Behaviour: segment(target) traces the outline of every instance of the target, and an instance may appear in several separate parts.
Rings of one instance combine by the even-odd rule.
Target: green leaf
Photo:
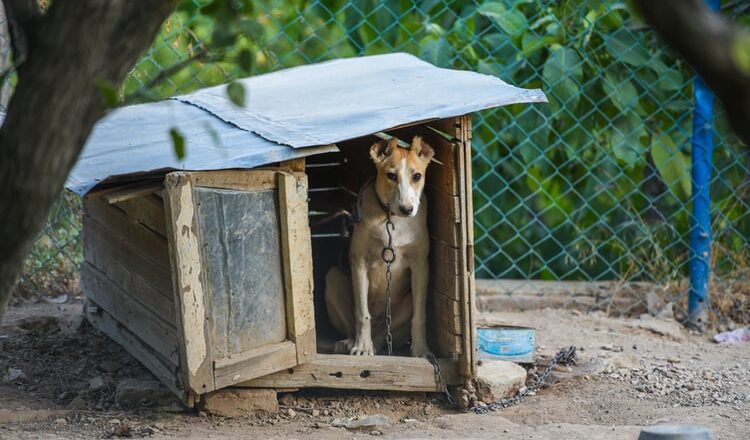
[[[684,81],[681,73],[678,68],[671,68],[666,65],[659,59],[654,59],[649,63],[649,67],[659,76],[656,82],[657,87],[662,90],[669,91],[680,90],[684,84]]]
[[[512,37],[520,34],[528,28],[528,24],[525,16],[520,12],[514,9],[507,9],[503,3],[491,1],[483,3],[477,10],[480,14],[490,19],[494,22],[505,32]]]
[[[433,64],[440,67],[449,67],[454,53],[454,49],[448,42],[446,39],[442,38],[434,39],[436,38],[426,37],[420,44],[421,48],[420,53],[420,58]]]
[[[119,100],[118,91],[116,87],[110,82],[104,79],[98,78],[95,82],[96,87],[102,97],[105,107],[114,107],[118,104]]]
[[[605,93],[612,101],[615,106],[620,110],[624,112],[630,112],[638,103],[639,97],[635,87],[629,80],[619,81],[606,72],[603,84],[603,89]]]
[[[235,81],[230,83],[226,88],[226,92],[229,99],[235,106],[240,107],[245,107],[246,101],[246,91],[244,87],[241,83]]]
[[[605,44],[608,51],[615,60],[621,61],[636,67],[648,64],[651,57],[646,48],[645,43],[639,40],[633,31],[624,28],[620,28],[605,37]]]
[[[733,60],[738,69],[746,75],[750,75],[750,33],[744,30],[732,43],[730,52]]]
[[[556,102],[555,106],[565,106],[571,108],[575,108],[580,100],[581,92],[579,85],[583,75],[582,68],[580,63],[581,59],[575,50],[568,48],[563,48],[552,51],[544,65],[542,74],[545,81],[551,86],[551,94]]]
[[[239,66],[244,72],[249,74],[252,68],[253,64],[253,56],[252,52],[248,49],[244,49],[239,52],[237,57],[237,61]]]
[[[651,145],[651,153],[653,161],[663,180],[668,186],[674,195],[685,200],[691,196],[691,175],[690,177],[691,159],[680,151],[670,137],[665,135],[654,138]]]
[[[173,127],[169,131],[170,136],[173,144],[173,148],[176,155],[178,159],[182,160],[185,156],[185,143],[186,145],[185,139],[182,135],[177,129]]]
[[[610,142],[613,154],[618,160],[629,168],[633,167],[641,156],[643,152],[643,148],[640,142],[640,138],[646,134],[642,121],[638,115],[632,111],[620,116],[613,122],[613,128],[610,135]]]

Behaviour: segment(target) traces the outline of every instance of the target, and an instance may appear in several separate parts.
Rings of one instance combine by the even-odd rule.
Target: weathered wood
[[[317,387],[341,389],[386,390],[429,392],[441,391],[441,387],[435,375],[433,366],[426,359],[409,357],[329,355],[320,354],[315,360],[302,365],[238,384],[237,386],[265,388],[296,388]],[[442,373],[448,385],[460,384],[460,379],[457,369],[457,362],[439,358]]]
[[[125,186],[102,193],[101,196],[107,203],[112,204],[142,197],[156,192],[162,189],[163,185],[161,181],[154,182],[143,182]]]
[[[431,236],[440,240],[454,247],[458,247],[460,239],[460,199],[456,196],[452,196],[444,193],[438,190],[431,190],[429,193],[429,206],[428,226]]]
[[[172,271],[179,338],[181,345],[181,363],[184,367],[187,387],[198,395],[215,389],[214,378],[212,372],[212,360],[209,352],[205,324],[207,316],[203,284],[203,269],[200,256],[200,243],[195,222],[195,210],[193,202],[192,185],[189,174],[177,172],[167,175],[165,182],[166,191],[165,208],[167,215],[167,233],[169,240],[169,250],[172,263]]]
[[[249,188],[244,191],[197,187],[193,191],[202,265],[204,269],[203,277],[207,305],[211,315],[208,325],[210,332],[211,350],[215,359],[286,340],[287,332],[284,292],[284,273],[282,266],[278,192],[274,189],[259,191]]]
[[[105,275],[87,262],[81,266],[81,278],[82,288],[87,298],[94,301],[138,337],[175,366],[178,364],[178,347],[175,327],[146,308],[131,298],[129,294]]]
[[[286,318],[289,338],[296,343],[298,364],[308,362],[315,357],[317,350],[316,345],[315,322],[313,299],[313,268],[310,229],[308,223],[307,190],[307,177],[303,174],[278,174],[282,253],[282,263],[284,271],[284,285],[287,298]]]
[[[86,199],[83,205],[85,215],[90,217],[111,232],[114,239],[129,246],[143,257],[166,270],[170,270],[168,250],[165,239],[133,219],[129,218],[124,212],[98,199]]]
[[[165,216],[163,200],[155,194],[150,194],[145,196],[119,202],[113,205],[125,213],[130,218],[158,234],[160,236],[166,238]]]
[[[460,170],[458,177],[463,186],[462,197],[463,201],[462,206],[464,210],[463,221],[464,240],[462,242],[463,260],[464,264],[461,265],[461,274],[464,281],[464,287],[462,299],[463,313],[463,345],[464,349],[459,360],[461,373],[466,377],[475,377],[477,373],[476,352],[476,303],[473,247],[474,243],[473,228],[473,193],[471,148],[472,128],[471,115],[465,115],[457,119],[456,130],[457,137],[460,141],[461,149],[459,160]]]
[[[221,171],[199,172],[190,173],[193,187],[206,187],[224,189],[231,189],[244,191],[251,190],[268,190],[276,187],[276,175],[277,171],[271,170],[219,170]]]
[[[304,173],[306,168],[306,161],[304,157],[283,161],[279,164],[279,168],[288,172],[297,172]]]
[[[83,252],[85,260],[113,275],[123,272],[133,274],[151,286],[158,292],[165,296],[171,297],[172,286],[170,271],[159,264],[145,258],[132,241],[128,240],[127,236],[118,235],[87,215],[83,215]],[[125,279],[127,275],[112,277],[117,280]]]
[[[657,284],[648,282],[633,282],[623,283],[619,281],[586,282],[570,281],[511,280],[507,279],[497,280],[481,279],[476,281],[478,310],[482,312],[503,311],[520,311],[550,308],[572,309],[587,312],[591,310],[609,310],[615,313],[643,313],[647,312],[642,300],[648,292],[661,288]]]
[[[177,368],[169,361],[130,331],[126,326],[119,322],[111,315],[92,300],[87,298],[85,310],[88,321],[96,328],[104,333],[122,346],[181,399],[187,403],[187,393],[180,385],[177,375]]]
[[[166,279],[169,290],[161,291],[153,285],[143,276],[143,272],[137,272],[128,267],[127,264],[121,264],[116,250],[121,247],[108,235],[96,234],[96,224],[89,218],[85,217],[83,234],[84,238],[84,244],[85,264],[90,264],[106,275],[114,284],[118,286],[135,300],[167,322],[175,323],[174,305],[171,293],[171,284],[168,272],[164,271],[160,268],[156,268],[156,272],[161,273]],[[145,261],[141,258],[136,261]],[[126,262],[132,260],[126,258]]]
[[[460,250],[434,238],[431,242],[430,254],[431,268],[431,283],[432,288],[440,291],[446,295],[454,299],[459,300],[462,295],[460,278],[461,274]]]
[[[252,379],[298,365],[296,344],[290,340],[249,350],[240,354],[215,360],[214,370],[216,389],[234,385]]]

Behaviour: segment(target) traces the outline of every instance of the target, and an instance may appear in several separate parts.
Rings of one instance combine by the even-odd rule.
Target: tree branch
[[[710,11],[703,0],[635,0],[646,21],[654,27],[665,42],[676,50],[696,71],[714,92],[724,106],[734,129],[748,147],[750,145],[750,76],[740,70],[732,55],[732,51],[742,33],[741,29],[719,15]]]
[[[11,44],[13,52],[14,62],[17,67],[22,64],[26,59],[34,30],[34,24],[41,15],[41,11],[36,0],[3,0],[11,38]]]
[[[175,6],[174,0],[54,0],[42,16],[34,18],[33,43],[29,45],[26,59],[18,68],[18,82],[0,130],[0,257],[0,319],[17,276],[37,234],[42,230],[49,208],[58,197],[64,183],[95,123],[105,113],[104,100],[95,84],[102,79],[118,87],[137,59],[150,45],[160,26]]]

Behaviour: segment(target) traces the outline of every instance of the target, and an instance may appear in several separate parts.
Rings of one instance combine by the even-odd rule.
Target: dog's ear
[[[391,141],[381,140],[372,145],[370,149],[370,155],[373,161],[377,164],[381,163],[384,160],[391,155],[397,146],[397,141],[394,137],[389,140]]]
[[[435,153],[431,146],[424,141],[420,136],[415,136],[412,141],[411,148],[412,153],[418,155],[416,156],[428,164],[433,157]]]

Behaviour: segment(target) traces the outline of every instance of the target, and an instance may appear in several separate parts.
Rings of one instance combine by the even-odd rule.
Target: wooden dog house
[[[392,136],[407,142],[418,133],[434,148],[436,162],[428,167],[426,185],[431,246],[430,292],[428,302],[429,345],[438,358],[446,384],[469,389],[476,374],[471,155],[471,112],[512,103],[545,101],[540,91],[519,89],[485,75],[436,68],[409,55],[396,54],[326,62],[243,80],[250,104],[245,108],[234,107],[224,98],[224,85],[171,100],[116,109],[97,125],[66,185],[83,196],[84,263],[80,272],[88,320],[124,347],[190,406],[203,394],[226,387],[387,389],[419,391],[442,391],[433,367],[427,360],[400,355],[364,357],[328,354],[337,336],[328,323],[322,296],[325,272],[345,254],[346,232],[343,221],[319,222],[353,206],[358,190],[374,173],[367,148],[380,138]],[[167,132],[176,126],[187,140],[187,156],[181,161],[173,156]]]

